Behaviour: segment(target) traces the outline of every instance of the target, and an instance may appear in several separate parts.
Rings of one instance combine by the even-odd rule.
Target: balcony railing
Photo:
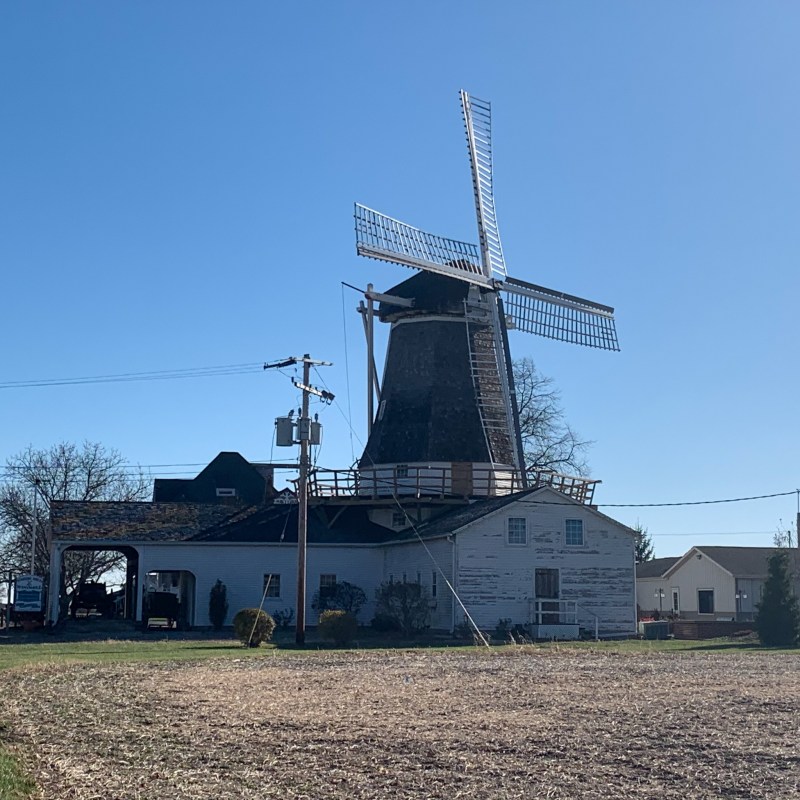
[[[328,498],[377,499],[396,497],[488,497],[503,496],[523,489],[520,472],[510,469],[471,466],[427,466],[409,465],[380,467],[361,469],[330,470],[316,469],[309,474],[309,493],[312,498]],[[582,503],[591,504],[595,487],[600,481],[541,470],[528,472],[528,487],[547,485]]]
[[[535,625],[578,625],[578,609],[576,601],[542,598],[535,598],[530,600],[531,610],[531,623]]]

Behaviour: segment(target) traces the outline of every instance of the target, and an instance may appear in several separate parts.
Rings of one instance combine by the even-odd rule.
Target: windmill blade
[[[485,287],[492,286],[481,270],[477,245],[449,239],[425,232],[359,204],[355,204],[355,222],[357,253],[363,256],[395,263],[452,277]]]
[[[501,287],[509,327],[542,336],[572,343],[609,350],[619,350],[615,325],[613,308],[512,278],[508,278]]]
[[[468,145],[472,174],[484,275],[488,278],[504,279],[507,274],[497,222],[493,191],[492,147],[491,140],[491,104],[473,97],[461,89],[460,94]]]

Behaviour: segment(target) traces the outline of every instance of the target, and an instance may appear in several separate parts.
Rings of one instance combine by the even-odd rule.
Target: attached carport
[[[152,569],[182,571],[181,563],[153,565],[145,564],[147,544],[183,542],[235,515],[237,511],[227,506],[190,503],[52,501],[50,522],[50,570],[47,621],[55,625],[64,616],[63,599],[65,595],[64,576],[64,556],[71,551],[113,551],[122,553],[126,557],[125,618],[141,622],[145,576]],[[193,590],[187,598],[186,608],[194,611],[195,600]]]

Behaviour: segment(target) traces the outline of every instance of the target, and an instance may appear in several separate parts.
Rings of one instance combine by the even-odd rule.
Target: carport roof
[[[232,507],[217,504],[83,501],[52,501],[51,506],[51,528],[53,541],[182,541],[190,538],[199,531],[217,525],[237,512]]]

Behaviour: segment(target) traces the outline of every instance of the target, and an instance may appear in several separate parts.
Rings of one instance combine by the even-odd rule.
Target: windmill
[[[368,439],[359,469],[392,470],[451,468],[453,486],[459,480],[469,494],[486,494],[492,491],[475,491],[473,472],[479,468],[495,478],[500,474],[522,476],[515,486],[527,486],[507,333],[508,328],[563,341],[608,350],[619,350],[612,308],[508,276],[499,233],[493,192],[491,111],[490,104],[460,91],[473,183],[479,240],[477,245],[433,235],[359,204],[354,205],[357,254],[412,268],[420,272],[383,294],[367,289],[367,305],[361,304],[368,344]],[[383,378],[380,384],[374,367],[372,336],[374,315],[391,326]],[[379,402],[374,414],[373,388]]]

